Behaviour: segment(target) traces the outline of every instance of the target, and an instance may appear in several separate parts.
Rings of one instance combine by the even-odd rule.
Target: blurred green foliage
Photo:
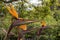
[[[48,28],[48,29],[45,30],[43,31],[45,34],[44,35],[41,35],[41,37],[40,38],[41,40],[60,40],[59,36],[60,37],[60,3],[59,0],[43,0],[42,6],[39,6],[39,5],[38,6],[34,6],[34,5],[30,4],[27,2],[27,4],[29,4],[29,6],[24,6],[25,3],[26,3],[27,0],[21,2],[15,3],[14,4],[12,3],[13,5],[15,5],[15,7],[18,13],[19,17],[25,18],[25,19],[34,19],[34,20],[40,20],[40,22],[34,23],[28,25],[28,28],[34,28],[34,27],[39,27],[40,28],[41,25],[41,22],[42,20],[45,20],[48,26],[51,27],[51,29]],[[6,9],[6,7],[3,2],[0,2],[0,30],[1,28],[5,28],[6,30],[8,29],[12,21],[12,16],[9,14],[8,10]],[[27,10],[28,7],[32,7],[33,9],[32,10]],[[36,36],[36,34],[35,33],[29,32],[35,35],[34,36]],[[28,38],[28,36],[31,34],[28,34],[26,36]],[[33,32],[37,32],[34,29]],[[1,36],[2,34],[0,34]],[[56,26],[55,26],[56,25]],[[2,33],[2,32],[1,32]],[[4,34],[4,33],[3,33]],[[32,35],[33,36],[33,35]]]

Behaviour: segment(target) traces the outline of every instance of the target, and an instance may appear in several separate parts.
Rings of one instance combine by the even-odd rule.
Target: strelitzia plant
[[[15,9],[13,5],[10,3],[10,6],[8,6],[6,5],[7,8],[11,15],[17,19],[13,22],[12,23],[9,28],[7,34],[4,39],[5,40],[7,40],[7,37],[9,37],[9,34],[14,27],[17,27],[18,30],[21,31],[18,29],[27,30],[27,24],[35,22],[39,22],[35,20],[31,20],[20,18],[18,17],[18,13]],[[21,35],[19,31],[18,34],[19,35],[17,40],[20,40],[21,39]]]

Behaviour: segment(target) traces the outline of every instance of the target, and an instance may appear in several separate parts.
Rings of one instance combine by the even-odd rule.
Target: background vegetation
[[[60,0],[43,0],[41,4],[40,6],[40,4],[38,5],[37,6],[29,3],[28,0],[23,0],[23,1],[15,3],[16,2],[11,3],[15,6],[17,13],[18,11],[19,17],[21,17],[25,19],[29,19],[40,20],[40,22],[34,23],[28,25],[28,29],[35,28],[36,28],[36,29],[41,27],[41,21],[44,20],[45,20],[47,25],[49,28],[46,29],[42,32],[45,34],[41,34],[40,39],[41,40],[60,40]],[[3,29],[8,30],[9,27],[12,21],[13,20],[14,20],[12,16],[10,14],[6,8],[6,7],[3,2],[0,2],[0,40],[2,40],[5,35],[5,32],[2,30],[5,30]],[[37,30],[34,30],[29,33],[25,34],[27,39],[30,37],[31,37],[31,39],[36,37],[36,34]],[[17,35],[16,32],[16,30],[15,29],[11,30]],[[18,38],[16,37],[18,36],[13,36],[15,37]],[[38,0],[40,1],[42,0]],[[29,8],[30,8],[30,9],[29,10]]]

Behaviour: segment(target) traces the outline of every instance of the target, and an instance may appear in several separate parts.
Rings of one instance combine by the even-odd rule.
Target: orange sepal
[[[44,21],[42,21],[41,24],[42,25],[46,26],[46,22]]]
[[[15,8],[13,7],[15,6],[11,6],[11,11],[14,13],[12,15],[16,17],[18,20],[18,14]]]
[[[11,9],[8,5],[7,8],[10,13],[10,14],[18,19],[18,12],[17,14],[16,10],[14,10],[13,6]],[[12,8],[13,8],[13,9],[12,10]]]
[[[27,25],[23,25],[19,26],[19,28],[23,30],[27,30]]]

